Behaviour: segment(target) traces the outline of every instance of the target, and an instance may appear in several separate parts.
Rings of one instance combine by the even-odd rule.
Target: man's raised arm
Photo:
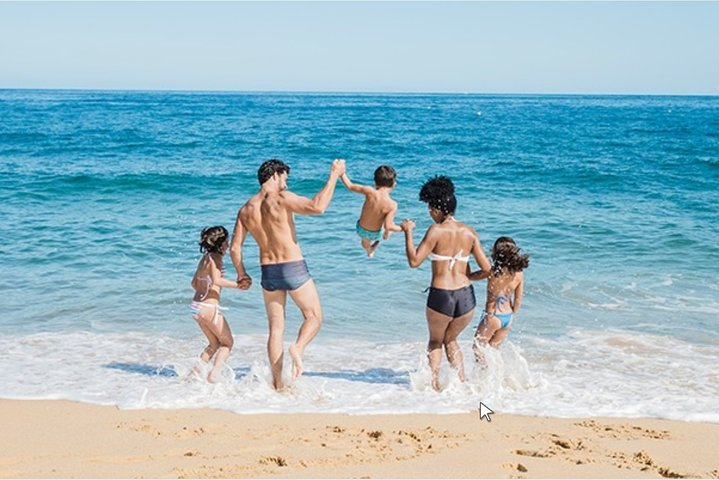
[[[324,186],[312,199],[287,192],[284,193],[288,206],[294,213],[310,215],[315,214],[323,214],[329,205],[334,193],[337,181],[341,175],[345,173],[345,161],[341,159],[334,159],[328,180]]]

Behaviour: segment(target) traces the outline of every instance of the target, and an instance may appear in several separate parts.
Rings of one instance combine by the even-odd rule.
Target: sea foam
[[[480,400],[498,413],[567,417],[609,416],[620,417],[647,417],[718,422],[714,400],[719,397],[719,378],[715,367],[719,362],[719,354],[714,347],[691,345],[664,337],[616,332],[575,331],[556,339],[528,337],[505,343],[499,350],[485,348],[486,369],[474,362],[469,340],[462,342],[468,380],[462,384],[444,359],[440,377],[442,392],[432,390],[423,342],[377,343],[352,340],[324,342],[321,336],[306,351],[304,376],[291,382],[287,357],[285,373],[288,387],[282,394],[273,391],[263,336],[236,336],[235,347],[218,384],[209,384],[202,378],[208,367],[196,377],[190,374],[204,345],[201,338],[177,338],[143,334],[48,333],[0,338],[0,368],[4,373],[0,397],[30,399],[64,399],[129,408],[218,408],[240,413],[315,412],[361,414],[398,413],[457,413],[477,410]]]

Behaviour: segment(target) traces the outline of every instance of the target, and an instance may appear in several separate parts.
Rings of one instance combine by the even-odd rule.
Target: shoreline
[[[716,456],[719,439],[719,424],[652,419],[596,418],[571,419],[494,414],[491,422],[479,419],[478,413],[454,414],[351,415],[341,414],[239,414],[213,409],[129,410],[62,400],[0,400],[0,422],[4,427],[0,440],[0,478],[137,478],[225,478],[250,477],[317,478],[593,478],[719,478]]]

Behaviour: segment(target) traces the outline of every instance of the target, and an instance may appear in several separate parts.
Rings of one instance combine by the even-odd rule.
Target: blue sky
[[[0,2],[0,88],[69,88],[179,90],[404,92],[719,94],[719,2],[589,2],[451,2],[219,2],[215,3],[143,2]]]

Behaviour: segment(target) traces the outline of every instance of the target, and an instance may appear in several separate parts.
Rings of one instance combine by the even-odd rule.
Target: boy
[[[341,176],[341,180],[347,189],[357,193],[364,194],[365,198],[360,217],[356,225],[356,231],[361,239],[361,244],[369,258],[373,257],[381,237],[386,241],[392,232],[399,232],[403,230],[393,222],[397,209],[397,203],[389,196],[396,184],[396,172],[391,166],[383,165],[375,169],[374,176],[375,187],[353,184],[346,173]],[[384,226],[384,234],[382,235],[382,226]]]

